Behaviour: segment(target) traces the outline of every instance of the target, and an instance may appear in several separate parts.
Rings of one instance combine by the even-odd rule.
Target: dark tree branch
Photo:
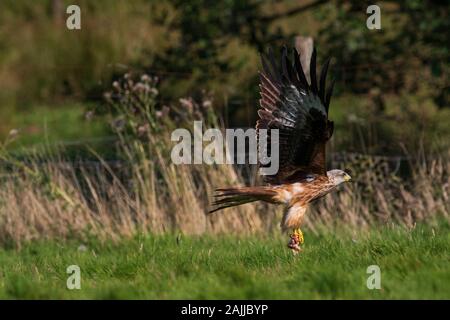
[[[273,15],[261,17],[259,20],[263,22],[270,22],[277,19],[292,16],[307,10],[323,4],[329,1],[327,0],[318,0],[300,7],[294,8],[285,12],[282,13],[278,13]]]

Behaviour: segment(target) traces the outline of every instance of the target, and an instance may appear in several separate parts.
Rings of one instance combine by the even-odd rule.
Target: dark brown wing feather
[[[316,68],[316,52],[314,48],[311,60],[310,70],[311,86],[307,81],[301,65],[298,52],[294,49],[294,59],[293,64],[288,57],[287,49],[283,48],[281,59],[281,65],[276,64],[273,53],[270,49],[267,57],[262,55],[263,72],[260,73],[260,88],[261,92],[260,107],[258,111],[259,117],[256,127],[259,136],[259,129],[279,129],[279,169],[278,174],[264,177],[266,182],[273,184],[279,184],[293,181],[311,173],[326,175],[325,148],[326,143],[331,137],[333,133],[333,122],[328,120],[328,111],[333,83],[327,92],[325,89],[326,79],[329,64],[329,60],[325,63],[320,75],[319,85],[317,81]],[[270,142],[263,144],[258,140],[258,151],[270,154]],[[270,130],[267,137],[270,139]],[[268,150],[263,149],[265,146]]]

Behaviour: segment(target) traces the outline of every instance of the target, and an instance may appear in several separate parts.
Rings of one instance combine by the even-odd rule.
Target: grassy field
[[[317,236],[307,233],[305,250],[300,256],[293,256],[285,247],[286,238],[278,235],[252,238],[226,236],[215,238],[209,236],[199,237],[153,236],[144,236],[118,242],[101,244],[93,239],[90,243],[69,242],[42,242],[26,245],[21,249],[0,249],[0,298],[14,299],[57,298],[69,299],[84,298],[107,299],[178,299],[182,298],[205,299],[296,299],[310,298],[344,299],[351,298],[374,299],[450,298],[450,226],[446,221],[433,226],[418,225],[411,231],[398,227],[385,227],[365,233],[329,232]],[[66,289],[66,268],[74,263],[81,268],[81,290]],[[366,287],[367,269],[371,265],[379,265],[381,272],[381,290],[370,290]]]
[[[22,157],[34,151],[57,151],[63,153],[66,157],[71,158],[81,157],[85,158],[92,157],[91,153],[87,151],[86,146],[93,147],[107,157],[112,153],[109,126],[106,121],[97,119],[87,120],[85,115],[88,108],[84,105],[73,103],[57,105],[52,108],[47,106],[40,107],[36,107],[28,112],[24,111],[11,114],[3,117],[0,113],[0,141],[5,141],[8,135],[11,130],[17,130],[18,133],[17,138],[8,145],[8,150],[18,157]]]

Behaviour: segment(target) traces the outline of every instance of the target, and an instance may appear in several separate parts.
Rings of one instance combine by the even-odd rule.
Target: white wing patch
[[[279,200],[285,204],[289,204],[293,197],[297,195],[302,193],[305,189],[302,183],[295,183],[290,185],[286,188],[280,188],[279,195]]]
[[[282,196],[285,203],[289,203],[292,198],[292,193],[286,190],[283,190],[282,192]]]
[[[296,183],[294,184],[293,185],[293,193],[296,194],[302,193],[304,190],[304,188],[302,184],[300,183]]]

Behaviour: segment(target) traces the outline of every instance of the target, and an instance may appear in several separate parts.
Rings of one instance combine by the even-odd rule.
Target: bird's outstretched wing
[[[270,154],[270,129],[279,129],[279,169],[277,174],[263,177],[265,181],[271,184],[280,184],[300,180],[306,175],[311,174],[326,175],[325,145],[333,133],[333,122],[328,120],[328,110],[334,81],[326,92],[325,88],[327,72],[330,60],[326,61],[321,71],[319,83],[317,83],[316,66],[316,52],[314,48],[310,64],[310,74],[311,84],[309,84],[302,68],[298,51],[293,49],[293,63],[289,60],[287,50],[284,46],[281,56],[281,65],[277,65],[272,51],[269,50],[268,56],[262,55],[263,72],[260,72],[260,108],[258,112],[260,118],[257,122],[256,128],[258,135],[258,149],[260,153]],[[260,143],[260,129],[268,129],[268,139],[266,143]]]

